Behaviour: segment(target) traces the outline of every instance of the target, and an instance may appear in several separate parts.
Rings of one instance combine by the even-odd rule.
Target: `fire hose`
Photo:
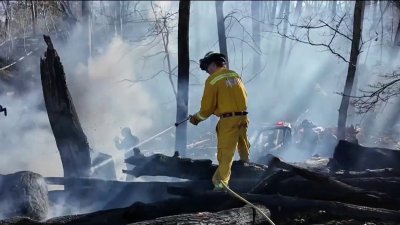
[[[232,190],[225,184],[222,181],[221,183],[222,185],[227,192],[234,197],[240,200],[246,204],[250,205],[253,209],[259,212],[271,225],[275,225],[275,224],[263,211],[253,204]],[[186,119],[179,122],[175,123],[175,127],[176,127],[185,122],[189,120],[191,116],[188,116]]]
[[[250,205],[252,208],[259,212],[262,216],[266,218],[268,222],[272,225],[276,225],[275,224],[263,211],[253,204],[232,190],[225,184],[222,182],[220,182],[225,189],[230,194],[234,197],[240,200],[246,204]]]

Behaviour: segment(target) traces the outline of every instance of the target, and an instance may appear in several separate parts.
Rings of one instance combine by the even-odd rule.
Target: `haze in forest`
[[[47,7],[47,18],[39,17],[36,29],[39,47],[32,55],[15,64],[19,71],[28,71],[29,77],[17,77],[13,82],[0,82],[0,104],[7,107],[9,114],[1,119],[0,173],[5,174],[20,170],[30,170],[46,176],[62,176],[62,166],[44,105],[40,79],[39,60],[45,49],[40,34],[50,34],[55,40],[58,35],[67,35],[66,39],[54,43],[65,69],[68,86],[83,129],[92,148],[111,155],[119,153],[113,142],[114,137],[120,135],[121,128],[129,126],[140,139],[144,139],[174,124],[176,117],[176,102],[174,92],[177,82],[177,37],[178,1],[120,1],[123,15],[119,22],[115,22],[114,1],[93,1],[90,5],[90,30],[81,23],[81,2],[54,1],[54,5],[39,3],[37,7]],[[247,88],[249,101],[250,133],[263,123],[273,123],[282,120],[294,123],[307,119],[322,127],[337,127],[338,111],[349,65],[339,55],[349,61],[351,42],[346,36],[351,37],[354,6],[354,1],[338,1],[335,9],[332,2],[322,1],[256,1],[259,6],[259,18],[253,18],[252,1],[226,1],[223,6],[225,21],[229,62],[229,68],[241,74]],[[400,69],[400,56],[398,52],[400,11],[393,1],[368,1],[364,10],[361,53],[358,60],[354,95],[363,95],[358,89],[369,90],[369,85],[386,81],[379,75],[390,74]],[[199,108],[204,84],[207,74],[199,69],[198,61],[209,51],[219,51],[215,5],[214,1],[193,1],[191,6],[189,43],[190,59],[189,113],[195,113]],[[347,125],[352,124],[381,133],[385,131],[387,124],[398,124],[398,118],[390,115],[398,110],[398,97],[394,96],[389,103],[379,105],[372,111],[365,114],[356,114],[357,109],[349,108]],[[14,38],[22,38],[32,33],[29,9],[14,9],[13,19],[8,32],[4,32],[6,0],[0,7],[0,45],[9,45]],[[334,27],[342,20],[338,28],[340,32],[330,45],[338,55],[334,54],[324,46],[316,46],[282,37],[282,34],[307,41],[307,30],[296,25],[318,26],[324,23]],[[143,151],[160,152],[171,156],[174,151],[174,130],[143,146]],[[188,144],[206,132],[214,132],[215,124],[208,120],[197,127],[188,125]],[[309,36],[313,43],[329,43],[333,35],[332,29],[326,27],[310,30]],[[56,11],[59,4],[68,4],[77,22],[74,26],[69,25],[64,13]],[[91,47],[89,65],[81,58],[88,52],[84,44],[89,30]],[[254,42],[253,23],[258,23],[260,27],[260,47]],[[118,179],[124,179],[121,169],[125,166],[119,159],[116,163]],[[360,144],[371,146],[375,144],[367,138],[360,138]],[[285,23],[285,6],[289,9],[288,17],[289,23]],[[0,80],[10,81],[4,75],[0,69]],[[10,53],[2,51],[0,57],[6,59]],[[10,1],[13,8],[20,2]],[[23,51],[17,58],[27,53]],[[169,69],[173,73],[169,79]],[[170,61],[169,66],[166,51]],[[32,50],[36,47],[27,47]]]

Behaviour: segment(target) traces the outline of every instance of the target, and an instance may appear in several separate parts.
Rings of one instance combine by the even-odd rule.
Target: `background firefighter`
[[[140,154],[140,150],[136,148],[134,148],[139,142],[139,138],[132,134],[131,128],[125,127],[121,130],[121,134],[123,138],[121,140],[118,136],[114,138],[114,143],[117,149],[125,151],[125,159],[135,155]],[[128,174],[126,177],[126,180],[129,181],[133,180],[134,178],[133,176]],[[134,166],[130,164],[126,164],[126,165],[127,170],[131,170],[135,167]]]
[[[200,68],[210,74],[205,83],[204,93],[202,98],[200,111],[190,118],[190,122],[195,125],[206,119],[213,114],[220,118],[216,128],[218,140],[218,148],[217,157],[219,165],[213,176],[212,180],[215,187],[214,190],[223,190],[222,182],[226,185],[228,185],[231,173],[231,168],[236,148],[238,149],[240,160],[245,162],[249,162],[249,150],[250,146],[247,135],[247,130],[249,122],[247,115],[247,93],[244,85],[239,75],[233,71],[226,68],[226,57],[221,53],[208,52],[200,62]]]

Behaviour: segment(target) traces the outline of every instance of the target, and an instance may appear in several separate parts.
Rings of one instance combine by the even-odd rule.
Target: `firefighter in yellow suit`
[[[195,125],[206,119],[213,114],[220,118],[216,128],[218,140],[218,148],[217,157],[219,165],[213,176],[212,180],[214,185],[214,190],[218,191],[223,189],[221,182],[228,186],[231,173],[231,168],[236,148],[238,149],[240,160],[245,162],[249,162],[249,152],[250,146],[247,135],[247,130],[249,121],[247,117],[247,93],[240,76],[234,71],[227,69],[226,64],[226,59],[224,55],[220,53],[208,52],[200,62],[200,68],[210,74],[205,83],[204,93],[202,98],[200,111],[190,117],[190,122]]]

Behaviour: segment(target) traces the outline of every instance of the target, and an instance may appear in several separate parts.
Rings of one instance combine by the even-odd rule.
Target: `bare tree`
[[[252,21],[252,31],[253,39],[255,43],[257,49],[260,49],[261,40],[260,29],[260,24],[261,16],[260,18],[261,2],[259,1],[252,1],[251,4],[251,11],[254,19]],[[253,53],[253,73],[255,73],[259,72],[261,65],[261,58],[259,54],[255,51]]]
[[[115,1],[113,2],[114,22],[114,29],[115,35],[118,35],[122,37],[122,28],[123,24],[122,17],[122,6],[121,1]]]
[[[278,62],[277,71],[275,79],[275,84],[277,84],[277,83],[280,78],[283,62],[285,56],[286,46],[286,38],[282,38]],[[282,1],[282,3],[280,11],[281,19],[282,17],[284,22],[283,29],[283,34],[285,35],[287,34],[288,26],[288,22],[290,5],[290,1]]]
[[[36,35],[37,19],[37,6],[38,2],[31,0],[30,1],[31,16],[32,26],[32,31],[33,35]]]
[[[330,3],[332,4],[331,7],[331,16],[333,22],[335,17],[336,16],[337,6],[337,0],[334,0]]]
[[[178,80],[177,111],[177,115],[176,117],[177,121],[181,121],[188,117],[188,100],[189,78],[189,69],[190,65],[189,56],[189,29],[190,7],[190,0],[180,0],[179,7],[178,32]],[[185,156],[187,141],[187,123],[184,123],[176,128],[176,132],[175,149],[179,152],[181,156]]]
[[[355,4],[353,24],[353,30],[351,50],[347,76],[345,85],[342,99],[339,110],[338,125],[338,131],[337,135],[339,140],[344,140],[346,136],[346,128],[345,130],[346,124],[347,116],[350,100],[350,95],[352,90],[354,78],[355,78],[356,69],[358,58],[360,51],[360,43],[362,31],[362,24],[364,7],[365,1],[357,0]]]
[[[394,59],[396,59],[399,54],[400,50],[400,19],[399,17],[395,36],[394,41],[394,49],[393,47],[394,53],[392,57]],[[398,1],[395,2],[395,6],[396,8],[398,13],[400,13],[400,2]]]
[[[220,1],[215,1],[216,10],[217,22],[218,36],[219,46],[220,52],[226,56],[227,60],[227,65],[229,68],[229,62],[226,37],[225,20],[223,11],[223,7],[224,1],[222,0]]]
[[[383,80],[378,82],[374,84],[369,84],[369,90],[359,90],[363,94],[360,96],[350,96],[354,98],[352,102],[356,107],[358,109],[358,113],[366,113],[374,110],[376,107],[381,105],[381,104],[389,102],[390,99],[400,96],[400,71],[395,71],[394,73],[381,75],[380,76]]]
[[[297,18],[301,16],[302,10],[302,8],[303,0],[297,0],[296,6],[295,9],[295,14]]]

